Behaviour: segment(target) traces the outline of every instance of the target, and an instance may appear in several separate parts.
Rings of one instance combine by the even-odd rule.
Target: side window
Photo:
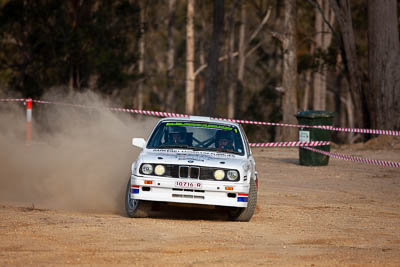
[[[239,126],[243,136],[245,143],[246,151],[248,155],[251,155],[251,151],[250,149],[248,140],[244,130],[242,126],[241,125]]]
[[[161,144],[163,135],[164,135],[165,125],[166,124],[160,124],[154,132],[151,137],[148,143],[148,148],[152,148],[157,147]]]
[[[234,135],[235,151],[241,153],[245,152],[244,151],[243,142],[242,138],[240,134],[240,133],[241,132],[236,130],[238,129],[234,128],[235,133]]]

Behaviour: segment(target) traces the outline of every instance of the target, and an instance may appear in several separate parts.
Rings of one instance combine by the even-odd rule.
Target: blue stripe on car
[[[139,192],[139,189],[133,188],[131,188],[131,193],[136,194],[140,193]]]
[[[248,202],[248,197],[238,197],[237,200],[237,202]]]

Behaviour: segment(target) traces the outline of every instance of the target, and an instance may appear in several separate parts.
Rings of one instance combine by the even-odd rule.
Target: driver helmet
[[[185,141],[186,132],[187,132],[185,127],[177,126],[173,126],[169,127],[169,134],[168,134],[170,142],[175,143],[183,144]]]
[[[228,149],[233,149],[233,135],[232,131],[221,130],[216,133],[216,146],[217,148]]]

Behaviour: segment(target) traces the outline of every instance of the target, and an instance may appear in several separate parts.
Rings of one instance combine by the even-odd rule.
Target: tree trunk
[[[342,67],[342,58],[340,53],[338,53],[337,56],[335,69],[337,70],[335,74],[336,79],[335,84],[336,91],[335,94],[335,103],[337,115],[339,122],[338,126],[342,128],[355,128],[354,119],[354,110],[353,103],[350,92],[348,80],[345,76],[344,71]],[[354,133],[348,132],[341,132],[336,135],[341,139],[346,142],[351,144],[356,138]]]
[[[73,65],[71,61],[71,64],[69,74],[69,80],[68,82],[69,94],[71,94],[71,96],[74,91],[74,78]]]
[[[196,111],[201,111],[203,106],[205,105],[204,83],[205,78],[203,74],[199,73],[196,75],[195,73],[195,79],[196,79],[198,74],[198,89],[196,92],[196,100],[197,98],[195,105]],[[200,39],[199,42],[199,60],[200,66],[206,65],[205,55],[204,40]],[[201,21],[204,30],[205,26],[206,28],[204,20]]]
[[[304,90],[304,94],[303,98],[302,109],[303,111],[308,110],[310,93],[311,75],[311,70],[306,70],[304,76],[304,84],[305,82]]]
[[[216,116],[216,100],[218,88],[219,76],[219,57],[221,45],[221,40],[223,36],[224,22],[224,0],[213,0],[213,30],[211,44],[208,56],[208,66],[206,74],[205,89],[206,100],[202,110],[202,115],[212,116]]]
[[[194,13],[194,6],[195,0],[188,0],[187,5],[187,13],[186,36],[186,95],[185,110],[186,114],[193,114],[194,108],[195,87],[194,64],[194,29],[193,25]]]
[[[139,42],[139,54],[138,71],[140,76],[144,76],[144,64],[145,44],[144,31],[145,15],[144,4],[141,4],[140,9],[140,32],[141,34]],[[136,108],[140,110],[143,109],[143,79],[141,79],[138,84],[137,103]]]
[[[168,5],[168,44],[167,67],[167,87],[165,101],[164,110],[175,111],[175,100],[174,102],[175,96],[174,84],[175,74],[175,48],[174,37],[173,33],[175,28],[174,21],[176,9],[176,0],[169,0]]]
[[[284,123],[298,124],[295,115],[297,112],[297,58],[296,29],[296,0],[285,0],[285,4],[284,27],[286,31],[282,41],[283,51],[283,69],[282,86],[284,90],[282,98],[282,119]],[[282,130],[280,139],[286,141],[294,141],[297,137],[297,133],[294,128],[284,127]]]
[[[361,71],[358,62],[356,51],[354,32],[352,24],[352,20],[349,0],[330,0],[331,6],[335,13],[340,30],[341,44],[341,51],[343,62],[346,72],[346,76],[350,85],[350,90],[355,110],[355,118],[356,126],[361,128],[369,126],[369,120],[368,109],[366,104],[365,93],[361,81]]]
[[[241,111],[241,107],[244,84],[244,71],[246,58],[245,55],[246,46],[245,39],[245,27],[247,18],[246,17],[246,11],[244,3],[242,3],[241,6],[241,20],[239,28],[239,32],[238,63],[238,69],[236,87],[236,91],[235,108],[234,117],[238,117]]]
[[[315,7],[315,20],[314,24],[315,28],[314,43],[313,49],[315,54],[318,55],[316,64],[318,69],[313,74],[313,110],[323,110],[324,108],[322,103],[324,99],[322,96],[325,96],[326,91],[324,90],[326,89],[323,83],[322,70],[323,63],[321,57],[322,44],[323,26],[324,23],[322,19],[322,15],[319,9]],[[323,11],[323,0],[317,0],[317,2],[320,6]]]
[[[325,110],[326,106],[327,68],[326,64],[321,60],[319,60],[318,65],[318,70],[314,73],[313,80],[313,106],[314,110]],[[332,34],[327,24],[323,20],[323,18],[320,9],[315,8],[315,49],[317,52],[321,52],[325,54],[331,43],[332,38]],[[334,19],[334,14],[329,5],[329,0],[317,0],[318,4],[323,12],[325,17],[329,22],[332,26]]]
[[[349,91],[346,95],[345,104],[345,105],[347,116],[348,123],[347,127],[352,128],[356,127],[355,126],[354,121],[354,110],[353,105],[351,99],[351,95]],[[351,144],[354,143],[355,139],[355,134],[353,133],[347,133],[347,142]]]
[[[380,129],[400,129],[400,57],[400,50],[398,25],[397,6],[396,0],[368,0],[368,36],[369,58],[369,73],[370,87],[372,94],[369,95],[369,103],[374,104],[375,108],[371,114],[372,127]]]
[[[228,96],[227,100],[228,112],[228,118],[234,118],[235,114],[235,89],[234,82],[235,78],[234,73],[234,55],[235,46],[234,48],[235,40],[235,13],[237,6],[240,2],[240,0],[238,0],[232,5],[229,17],[229,25],[228,52],[228,56],[227,75],[228,79],[227,80]]]

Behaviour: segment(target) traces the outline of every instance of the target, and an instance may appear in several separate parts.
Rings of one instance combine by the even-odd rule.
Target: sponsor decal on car
[[[248,202],[248,194],[242,193],[238,193],[237,202]]]
[[[191,151],[190,154],[192,155],[196,154],[197,155],[201,155],[210,156],[216,158],[238,158],[238,156],[234,154],[224,153],[217,152],[201,151]],[[183,155],[187,155],[187,150],[175,149],[162,149],[158,148],[156,149],[152,149],[151,151],[156,153],[157,152],[177,154],[177,156]]]
[[[140,186],[135,185],[131,185],[131,193],[135,194],[139,194],[139,190]]]
[[[176,122],[172,123],[166,123],[166,126],[184,126],[199,127],[212,128],[226,130],[233,130],[233,128],[225,126],[212,124],[201,123],[197,123],[181,122]],[[235,130],[237,131],[236,128]]]

